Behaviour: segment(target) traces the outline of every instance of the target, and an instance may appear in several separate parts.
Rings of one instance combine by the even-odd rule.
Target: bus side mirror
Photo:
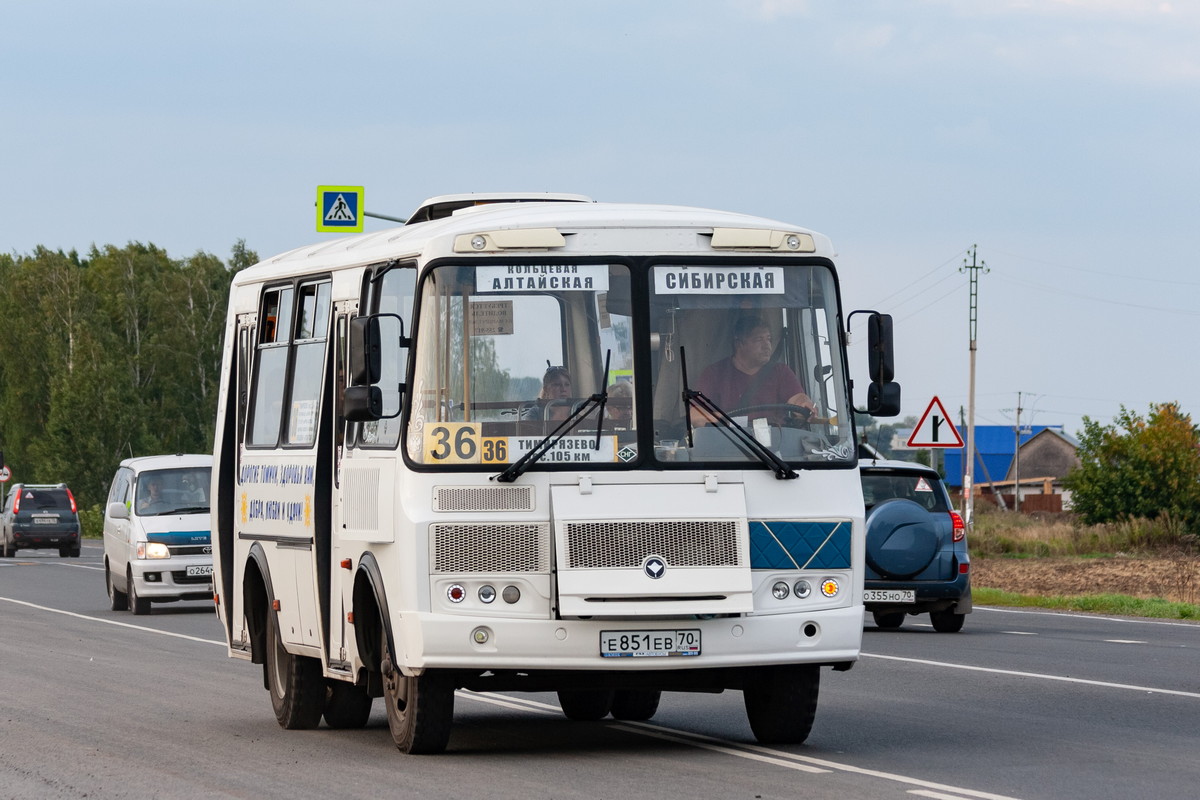
[[[860,313],[868,313],[868,366],[870,381],[867,394],[867,407],[857,411],[876,417],[888,417],[900,415],[901,389],[898,383],[894,382],[893,325],[891,316],[872,311],[853,311],[847,319],[847,333],[849,329],[849,319]]]
[[[382,393],[378,386],[351,386],[346,388],[343,400],[343,411],[345,419],[350,422],[366,422],[378,420],[384,417]]]
[[[381,378],[382,368],[382,350],[379,318],[374,315],[351,319],[349,329],[349,348],[350,376],[352,387],[366,387],[378,383]]]
[[[893,335],[892,316],[885,314],[873,313],[868,320],[869,373],[872,382],[884,384],[891,382],[894,378]]]

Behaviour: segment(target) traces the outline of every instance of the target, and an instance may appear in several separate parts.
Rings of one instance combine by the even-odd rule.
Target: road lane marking
[[[1109,643],[1126,644],[1148,644],[1147,641],[1136,640],[1114,639],[1106,639],[1101,641]]]
[[[887,660],[996,674],[1072,683],[1091,686],[1135,691],[1143,693],[1152,693],[1200,699],[1200,693],[1084,679],[1071,677],[985,667],[877,654],[873,654],[862,652],[861,657]]]
[[[1043,611],[1024,609],[1007,608],[976,605],[973,610],[978,611],[1000,613],[1068,617],[1079,620],[1090,620],[1162,626],[1185,627],[1195,630],[1200,626],[1197,622],[1189,622],[1147,618],[1121,617],[1111,617],[1075,612]]]
[[[980,800],[1016,800],[1008,796],[972,790],[881,771],[852,766],[847,764],[809,757],[772,749],[764,746],[731,741],[644,722],[610,721],[608,727],[672,741],[804,772],[823,773],[841,772],[862,775],[919,787],[929,790],[953,793],[941,795],[929,794],[924,796],[958,799],[973,798]],[[561,714],[560,707],[534,700],[490,693],[462,691],[458,693],[459,697],[511,708],[517,708],[543,714]]]
[[[918,796],[932,798],[935,800],[962,800],[962,796],[922,790],[910,790],[906,793]]]
[[[1025,635],[1034,636],[1039,635],[1035,632],[1019,631],[1000,631],[1004,634],[1015,635]]]
[[[0,596],[0,600],[19,605],[81,619],[99,622],[111,625],[173,637],[202,643],[218,645],[223,648],[227,647],[226,642],[222,640],[211,640],[124,622],[96,617],[88,615],[44,606],[12,598]]]

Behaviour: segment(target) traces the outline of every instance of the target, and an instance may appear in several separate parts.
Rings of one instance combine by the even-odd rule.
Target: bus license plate
[[[213,576],[213,565],[194,565],[186,567],[186,574],[189,577],[204,576]]]
[[[655,657],[698,656],[700,652],[700,629],[678,629],[674,630],[646,630],[600,631],[600,655],[606,658],[633,657]]]
[[[864,590],[863,597],[864,602],[890,602],[894,603],[899,602],[910,603],[915,602],[915,590],[870,589]]]

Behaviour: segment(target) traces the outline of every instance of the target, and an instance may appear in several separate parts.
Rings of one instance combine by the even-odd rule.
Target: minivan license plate
[[[194,565],[186,567],[186,574],[189,577],[204,576],[212,576],[213,572],[213,565]]]
[[[700,629],[676,629],[674,630],[644,630],[600,631],[600,653],[602,657],[610,658],[623,657],[653,657],[696,656],[700,655]]]

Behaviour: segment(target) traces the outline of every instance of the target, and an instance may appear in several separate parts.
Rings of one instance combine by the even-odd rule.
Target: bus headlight
[[[811,594],[812,588],[811,584],[806,580],[798,580],[795,584],[793,588],[795,595],[798,599],[805,599]]]
[[[478,597],[481,602],[485,604],[491,604],[496,598],[497,594],[495,589],[490,585],[484,585],[478,589]]]
[[[790,595],[790,589],[787,583],[783,581],[776,581],[772,588],[772,594],[776,600],[784,600]]]

